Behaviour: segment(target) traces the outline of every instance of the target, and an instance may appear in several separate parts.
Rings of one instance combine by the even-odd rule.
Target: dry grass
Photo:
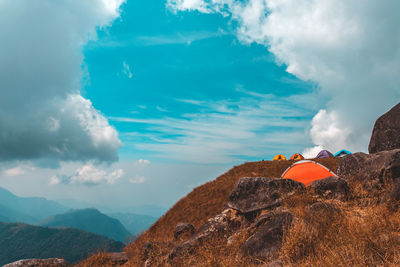
[[[172,248],[179,243],[173,241],[173,232],[176,226],[180,222],[190,223],[198,229],[209,218],[218,214],[224,209],[225,205],[228,201],[228,197],[238,180],[243,177],[278,177],[295,161],[260,161],[258,162],[250,162],[234,167],[214,180],[204,184],[196,188],[185,197],[180,200],[162,217],[132,243],[125,248],[129,258],[129,266],[143,266],[144,260],[149,256],[157,261],[154,265],[165,266],[166,262],[164,260]],[[216,246],[218,242],[214,240],[209,244],[203,244],[202,249],[194,255],[188,255],[185,262],[173,266],[190,266],[188,261],[196,259],[196,266],[251,266],[250,263],[245,263],[245,260],[236,257],[236,251],[233,247],[238,247],[238,242],[231,247],[226,247],[226,239],[220,246]],[[318,159],[317,161],[330,169],[335,171],[338,163],[338,159]],[[143,251],[143,247],[148,243],[152,243],[151,255],[144,255],[149,251]]]
[[[112,267],[111,257],[105,252],[101,252],[99,253],[94,255],[90,257],[76,265],[78,267],[90,267],[97,266]]]
[[[309,193],[297,194],[286,200],[284,204],[285,208],[294,214],[295,218],[291,228],[285,231],[280,257],[285,266],[400,266],[400,212],[390,210],[374,196],[365,191],[359,182],[352,181],[350,185],[352,194],[348,202],[333,200],[322,200],[318,197]],[[130,260],[126,266],[143,266],[146,259],[151,259],[151,266],[213,266],[217,267],[230,266],[247,267],[256,265],[258,259],[243,258],[239,252],[240,245],[252,234],[244,228],[228,246],[226,237],[216,235],[212,238],[205,241],[195,250],[187,253],[171,262],[166,259],[173,247],[180,243],[173,240],[173,230],[178,222],[190,222],[197,228],[209,218],[221,212],[237,180],[246,176],[254,177],[258,176],[277,177],[289,166],[291,162],[271,162],[265,161],[248,163],[235,167],[215,180],[196,188],[189,194],[178,202],[156,223],[134,242],[125,248]],[[82,262],[79,266],[109,266],[106,255],[100,253]],[[313,203],[322,202],[334,205],[335,209],[322,210],[311,213],[308,207]],[[322,164],[336,171],[337,160],[322,160]]]

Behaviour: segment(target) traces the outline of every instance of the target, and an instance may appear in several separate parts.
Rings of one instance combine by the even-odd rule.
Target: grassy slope
[[[228,200],[228,197],[238,180],[243,177],[255,177],[259,176],[268,177],[279,177],[294,161],[260,161],[258,162],[250,162],[234,167],[214,180],[204,184],[196,188],[190,193],[179,201],[164,215],[136,240],[137,243],[146,242],[151,240],[164,241],[171,240],[175,226],[180,222],[185,222],[193,224],[197,228],[203,224],[207,219],[221,212]],[[324,165],[330,169],[336,171],[338,159],[318,159],[316,161]],[[129,252],[130,245],[125,249]]]

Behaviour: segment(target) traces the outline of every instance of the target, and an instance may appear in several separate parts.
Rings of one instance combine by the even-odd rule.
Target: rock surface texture
[[[17,261],[3,266],[4,267],[40,267],[44,266],[49,267],[66,267],[70,266],[64,259],[54,258],[51,258],[47,259],[26,259]]]
[[[247,213],[261,210],[274,208],[280,206],[285,198],[297,192],[305,189],[304,184],[290,179],[258,177],[254,178],[243,178],[239,180],[229,197],[228,207],[239,211],[242,213]]]
[[[375,123],[369,145],[369,153],[374,153],[396,149],[400,149],[400,103],[399,103],[386,113],[379,118],[377,120]]]
[[[316,194],[329,199],[337,199],[344,200],[348,199],[349,195],[349,187],[347,183],[344,179],[337,177],[328,177],[328,178],[317,180],[308,185],[308,189],[309,188],[315,192]]]
[[[392,183],[396,179],[400,178],[400,149],[397,149],[389,151],[385,151],[373,154],[357,153],[352,154],[340,159],[337,171],[337,174],[348,181],[355,180],[361,182],[366,190],[371,193],[375,191],[380,190],[388,183]]]
[[[266,224],[262,226],[251,236],[242,244],[241,249],[242,253],[246,256],[251,256],[256,257],[260,259],[267,260],[275,259],[279,256],[279,252],[281,248],[284,229],[288,228],[291,224],[293,219],[293,215],[289,212],[285,211],[273,215]]]

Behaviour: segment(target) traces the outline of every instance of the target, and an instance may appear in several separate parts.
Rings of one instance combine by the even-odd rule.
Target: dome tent
[[[288,168],[285,171],[281,176],[282,179],[290,179],[295,180],[304,184],[307,185],[314,181],[337,175],[324,166],[316,162],[308,160],[303,160],[297,162],[293,164]]]
[[[326,150],[321,150],[316,157],[317,158],[329,158],[334,157],[332,153]]]
[[[273,161],[280,160],[286,160],[286,157],[284,155],[280,154],[276,155],[273,159]]]
[[[342,157],[347,155],[352,154],[350,151],[343,149],[339,151],[333,156],[336,157]]]
[[[303,160],[304,158],[301,154],[297,153],[293,154],[290,158],[290,160]]]

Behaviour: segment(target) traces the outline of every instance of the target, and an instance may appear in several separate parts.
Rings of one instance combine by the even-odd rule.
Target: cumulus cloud
[[[83,58],[81,47],[90,39],[96,39],[96,28],[109,26],[115,18],[119,18],[120,7],[124,0],[56,1],[49,0],[37,1],[24,0],[18,1],[6,0],[0,2],[0,88],[1,92],[0,107],[0,161],[48,158],[66,160],[83,160],[94,159],[102,161],[112,161],[117,159],[117,151],[121,144],[116,131],[102,114],[94,108],[91,102],[80,95],[80,85],[83,74],[82,68]]]
[[[242,42],[256,42],[264,45],[275,55],[277,62],[287,66],[287,71],[304,80],[310,80],[319,83],[321,99],[329,99],[325,109],[319,111],[312,122],[310,135],[315,144],[333,150],[344,148],[366,151],[374,120],[398,101],[400,94],[399,80],[400,66],[400,32],[399,28],[400,18],[397,11],[400,7],[400,1],[390,0],[381,2],[360,0],[353,1],[339,0],[306,0],[302,1],[292,0],[251,0],[247,1],[227,0],[206,0],[200,1],[178,0],[169,0],[167,5],[177,10],[196,10],[207,13],[216,12],[229,16],[238,22],[237,35]]]
[[[35,167],[25,164],[20,164],[14,167],[3,170],[2,175],[7,176],[19,176],[24,174],[29,173],[35,170]]]
[[[87,164],[82,166],[78,168],[74,174],[69,176],[67,175],[62,175],[52,176],[49,181],[49,185],[66,184],[78,184],[82,185],[91,186],[98,185],[102,183],[113,184],[120,178],[124,175],[124,171],[121,169],[117,169],[110,171],[105,170],[100,167],[96,166],[92,163]]]

